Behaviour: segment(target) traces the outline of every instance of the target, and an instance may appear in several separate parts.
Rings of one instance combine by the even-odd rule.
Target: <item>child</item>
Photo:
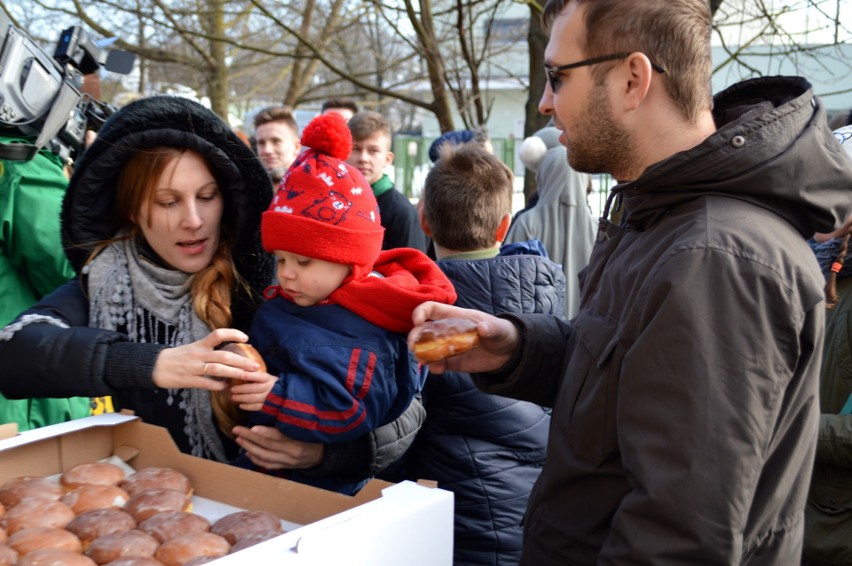
[[[385,233],[382,244],[383,250],[407,247],[426,251],[427,244],[425,235],[419,226],[416,209],[403,194],[396,190],[390,178],[384,173],[384,169],[392,164],[394,156],[391,150],[391,137],[390,126],[383,116],[376,112],[368,111],[358,113],[349,120],[349,127],[355,144],[347,161],[362,173],[371,187],[378,204]]]
[[[254,424],[274,424],[286,436],[306,442],[330,443],[354,439],[398,417],[422,387],[425,375],[406,347],[406,333],[412,328],[411,311],[424,300],[454,303],[455,293],[447,278],[422,252],[406,248],[381,253],[382,229],[375,199],[364,177],[344,161],[353,143],[344,119],[336,113],[317,116],[305,129],[301,142],[306,149],[287,171],[268,211],[263,214],[261,232],[264,247],[276,255],[278,285],[266,289],[267,302],[259,310],[252,325],[251,340],[263,357],[270,373],[279,377]],[[310,473],[296,470],[288,478],[349,494],[355,493],[365,482],[351,483],[342,478],[317,480]]]
[[[428,416],[408,457],[406,476],[411,479],[431,479],[455,494],[454,565],[518,564],[521,548],[521,523],[531,489],[545,460],[550,411],[531,403],[490,395],[477,389],[469,373],[447,372],[429,378],[422,393]],[[458,294],[457,306],[478,309],[490,313],[535,313],[562,315],[565,281],[561,268],[543,255],[529,255],[544,249],[538,241],[519,243],[499,249],[510,225],[513,180],[511,170],[485,149],[473,144],[445,145],[426,179],[419,217],[425,233],[433,239],[439,266],[453,283]]]

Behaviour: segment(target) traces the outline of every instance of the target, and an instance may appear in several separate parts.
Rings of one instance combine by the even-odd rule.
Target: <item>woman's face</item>
[[[153,202],[144,204],[138,212],[138,223],[145,239],[152,249],[167,266],[190,274],[199,272],[210,264],[218,246],[224,204],[221,192],[205,161],[194,151],[185,151],[166,165],[154,190]]]

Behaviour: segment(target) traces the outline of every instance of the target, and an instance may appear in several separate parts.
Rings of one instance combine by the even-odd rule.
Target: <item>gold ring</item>
[[[202,372],[202,376],[206,376],[208,372],[207,370],[208,370],[209,363],[205,363]]]

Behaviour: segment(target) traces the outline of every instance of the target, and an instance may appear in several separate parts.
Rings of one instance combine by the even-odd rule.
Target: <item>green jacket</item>
[[[59,219],[62,201],[68,181],[64,174],[62,161],[53,153],[42,151],[29,161],[0,161],[0,298],[0,328],[9,323],[20,313],[48,293],[75,275],[67,260],[60,240]],[[16,422],[21,431],[89,415],[90,403],[89,398],[8,400],[0,394],[0,423]],[[33,142],[25,138],[0,136],[0,144],[14,141]]]
[[[844,277],[837,280],[838,304],[826,315],[826,337],[820,381],[820,426],[814,470],[806,510],[806,520],[804,558],[810,566],[847,565],[852,564],[852,414],[839,414],[852,393],[852,283],[852,277]]]

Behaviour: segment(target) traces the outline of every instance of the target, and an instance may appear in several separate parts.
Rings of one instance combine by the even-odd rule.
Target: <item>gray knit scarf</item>
[[[192,275],[180,271],[162,268],[141,257],[131,237],[112,243],[83,269],[88,275],[88,287],[90,298],[90,326],[126,332],[132,342],[147,342],[156,337],[159,324],[174,328],[166,345],[171,347],[189,344],[206,336],[211,330],[193,311],[191,293]],[[212,413],[209,391],[201,389],[168,389],[167,403],[171,405],[179,396],[179,408],[184,411],[184,431],[188,437],[192,455],[227,462],[222,442],[216,431],[215,419]]]

